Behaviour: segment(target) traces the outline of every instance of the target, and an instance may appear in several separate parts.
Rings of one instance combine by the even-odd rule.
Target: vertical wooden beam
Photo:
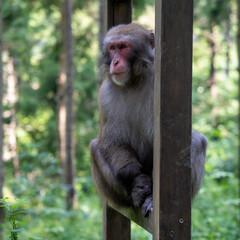
[[[107,3],[107,15],[106,13],[107,19],[107,27],[108,29],[112,27],[113,26],[121,24],[126,24],[131,23],[132,19],[132,0],[108,0]]]
[[[105,203],[104,205],[103,203],[103,240],[130,240],[131,238],[131,229],[130,220],[117,211],[112,208]]]
[[[193,8],[193,0],[157,0],[155,7],[155,32],[156,36],[155,55],[155,80],[154,126],[155,130],[154,135],[154,206],[153,240],[160,240],[171,239],[186,240],[191,240],[191,168],[190,164],[191,152],[191,104],[192,82],[192,30]]]
[[[131,240],[131,221],[120,213],[107,205],[104,201],[103,204],[103,240]],[[103,20],[103,26],[102,30],[104,35],[106,34],[107,30],[113,26],[120,24],[126,24],[131,23],[132,19],[132,0],[103,0],[102,4],[103,10],[102,8]]]
[[[132,19],[132,0],[100,0],[102,1],[102,5],[103,11],[102,9],[103,19],[103,27],[102,29],[105,36],[106,31],[113,26],[120,24],[126,24],[131,23]]]

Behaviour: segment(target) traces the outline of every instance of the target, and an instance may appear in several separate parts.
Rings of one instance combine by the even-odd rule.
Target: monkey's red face
[[[108,45],[108,51],[110,55],[111,59],[110,70],[110,74],[112,78],[112,79],[117,85],[122,86],[126,84],[130,78],[131,77],[131,73],[130,69],[131,69],[128,62],[128,57],[131,50],[131,45],[129,41],[124,40],[116,41],[118,40],[114,41],[111,41]]]

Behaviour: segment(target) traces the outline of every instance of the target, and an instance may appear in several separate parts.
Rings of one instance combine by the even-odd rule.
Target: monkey
[[[91,171],[96,186],[99,193],[113,206],[141,208],[143,215],[147,217],[152,211],[153,206],[152,195],[153,146],[153,102],[154,80],[154,33],[137,24],[132,23],[126,25],[124,24],[113,27],[107,33],[103,42],[103,52],[101,62],[101,69],[104,79],[99,90],[98,99],[100,118],[100,122],[99,133],[96,139],[93,139],[90,144],[91,162]],[[191,186],[192,198],[196,195],[200,187],[204,173],[204,169],[206,154],[207,140],[203,134],[196,132],[192,132],[191,167],[192,167]]]

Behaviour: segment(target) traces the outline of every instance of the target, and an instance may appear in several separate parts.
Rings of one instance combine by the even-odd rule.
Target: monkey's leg
[[[150,212],[151,212],[153,208],[152,193],[152,179],[150,176],[143,174],[141,174],[134,179],[133,187],[131,195],[134,203],[134,206],[138,207],[142,207],[142,212],[144,216],[148,216]]]
[[[114,146],[113,151],[109,150],[108,153],[110,157],[112,165],[111,165],[114,170],[115,175],[117,180],[122,183],[122,184],[127,191],[129,196],[131,196],[133,207],[141,207],[144,203],[147,197],[152,194],[152,180],[150,176],[142,173],[143,169],[142,165],[138,162],[137,156],[134,150],[128,147],[124,146],[123,147],[119,146]]]
[[[131,204],[130,200],[126,198],[123,194],[119,194],[119,192],[115,191],[113,187],[109,183],[102,174],[98,167],[98,166],[95,161],[92,161],[91,168],[92,175],[97,189],[101,197],[102,196],[109,204],[109,201],[113,204],[118,205],[124,206],[122,205],[131,206]]]
[[[127,205],[123,202],[128,202],[131,201],[133,206],[140,207],[144,202],[147,196],[152,193],[152,186],[151,177],[147,175],[141,173],[142,166],[137,160],[135,152],[129,148],[125,146],[123,147],[107,145],[106,143],[99,143],[98,139],[94,139],[91,143],[90,147],[92,156],[92,162],[93,174],[97,186],[100,192],[102,192],[115,202],[119,203],[119,199],[123,199],[123,201],[120,205]],[[105,182],[104,185],[108,185],[109,191],[105,191],[104,186],[98,186],[97,180],[96,178],[100,175],[99,181]],[[111,191],[116,192],[121,197],[115,198],[113,193],[111,196]],[[101,146],[108,146],[104,149],[99,147]]]
[[[124,206],[131,206],[131,199],[129,199],[129,196],[125,189],[120,185],[118,181],[115,180],[114,174],[108,162],[104,159],[100,150],[98,146],[98,139],[95,139],[91,141],[90,148],[92,161],[91,162],[91,170],[94,181],[98,191],[101,196],[105,197],[106,200],[111,202],[112,204]]]

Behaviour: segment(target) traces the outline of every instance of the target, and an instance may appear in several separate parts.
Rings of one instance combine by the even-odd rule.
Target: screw
[[[184,222],[184,220],[183,219],[179,219],[179,223],[183,224]]]

